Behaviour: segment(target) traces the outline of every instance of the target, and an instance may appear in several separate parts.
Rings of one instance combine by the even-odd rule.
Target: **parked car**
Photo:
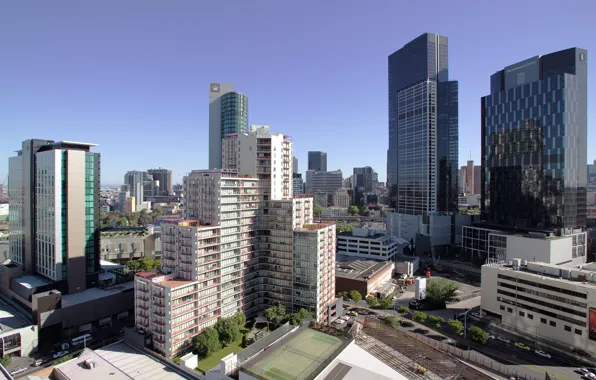
[[[574,371],[576,372],[583,375],[590,373],[587,368],[578,368],[578,369]]]
[[[516,347],[524,350],[528,350],[528,351],[532,349],[528,346],[522,343],[517,343],[517,342],[513,345]]]
[[[507,339],[499,336],[500,337],[495,338],[497,339],[497,341],[507,344],[511,343],[509,342],[511,341]]]
[[[496,339],[495,335],[491,334],[488,334],[488,338],[492,340]]]
[[[551,355],[542,350],[535,349],[537,350],[533,351],[538,355],[542,357],[549,358],[550,360],[551,356]]]
[[[34,366],[37,367],[41,366],[44,362],[44,360],[42,359],[38,359],[34,362]]]
[[[409,328],[414,327],[414,324],[413,323],[408,321],[403,320],[401,321],[400,322],[401,326],[404,327]]]
[[[346,314],[350,316],[358,316],[358,313],[354,311],[348,311]]]
[[[19,367],[10,372],[11,376],[14,376],[21,373],[25,372],[28,368],[26,367]]]
[[[60,352],[56,352],[53,356],[54,359],[57,359],[61,357],[65,356],[69,353],[66,351],[58,351]]]

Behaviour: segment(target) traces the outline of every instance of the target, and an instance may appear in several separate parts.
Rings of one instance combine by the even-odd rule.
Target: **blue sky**
[[[591,17],[596,8],[594,0],[557,2],[528,1],[429,0],[420,2],[336,0],[315,1],[251,0],[208,1],[105,0],[99,1],[59,0],[51,1],[5,1],[0,4],[0,184],[7,177],[8,159],[24,140],[32,137],[94,142],[102,156],[102,183],[119,185],[126,170],[171,167],[177,182],[187,170],[207,168],[208,110],[208,82],[230,82],[249,97],[249,119],[252,124],[270,124],[274,131],[292,135],[301,171],[305,170],[307,150],[328,151],[328,167],[350,174],[354,166],[372,165],[384,182],[386,175],[387,122],[387,56],[423,32],[439,33],[449,38],[450,77],[460,82],[460,164],[471,156],[478,161],[480,153],[480,97],[489,93],[489,76],[503,67],[529,57],[575,46],[596,52],[596,26]],[[596,158],[593,118],[589,118],[588,160]],[[592,75],[589,82],[589,110],[593,111],[596,87]]]

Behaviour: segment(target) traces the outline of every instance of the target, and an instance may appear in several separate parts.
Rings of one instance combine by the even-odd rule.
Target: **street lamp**
[[[467,314],[473,309],[471,308],[464,313],[464,339],[466,339],[467,333]]]

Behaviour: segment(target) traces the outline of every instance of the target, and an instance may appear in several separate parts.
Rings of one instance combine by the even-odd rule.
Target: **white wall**
[[[507,261],[516,258],[529,261],[536,261],[554,264],[558,264],[566,262],[572,259],[572,237],[559,237],[551,239],[530,238],[521,236],[507,235]]]

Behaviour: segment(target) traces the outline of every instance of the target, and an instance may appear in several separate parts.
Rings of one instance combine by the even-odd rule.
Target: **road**
[[[485,345],[480,345],[451,333],[448,329],[442,330],[437,330],[428,326],[412,322],[414,326],[405,329],[414,332],[418,331],[422,332],[427,331],[424,335],[439,340],[451,339],[457,342],[459,348],[474,350],[488,357],[518,373],[520,377],[524,376],[528,378],[543,379],[546,372],[554,379],[565,380],[578,380],[582,377],[574,372],[580,365],[575,366],[569,363],[569,359],[554,352],[548,352],[554,357],[550,359],[544,358],[534,353],[534,341],[503,333],[499,335],[510,340],[509,344],[490,339]],[[424,312],[430,315],[440,316],[446,319],[452,319],[455,311],[459,307],[455,304],[448,309]],[[370,309],[358,303],[357,306],[346,302],[346,306],[356,306],[357,308],[370,310],[380,315],[389,315],[404,318],[394,310],[386,310]],[[515,342],[524,343],[532,348],[528,351],[513,346]],[[486,329],[480,320],[474,318],[470,318],[468,325],[478,325]],[[396,300],[396,306],[403,304],[403,300]],[[466,304],[474,304],[475,300],[467,300]]]

